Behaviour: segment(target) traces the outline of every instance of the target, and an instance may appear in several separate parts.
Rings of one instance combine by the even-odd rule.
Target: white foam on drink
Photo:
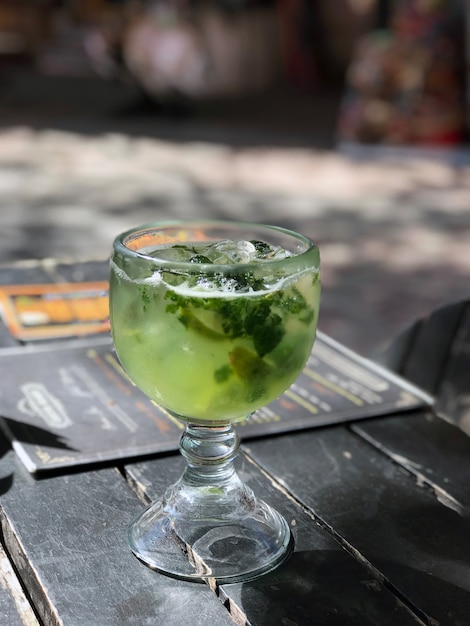
[[[251,286],[245,290],[239,289],[237,284],[236,279],[228,279],[221,289],[220,283],[213,283],[210,279],[206,279],[196,285],[190,286],[186,281],[178,285],[170,285],[164,281],[161,281],[167,289],[185,297],[197,298],[198,297],[205,298],[209,297],[214,298],[257,297],[264,295],[283,289],[290,284],[297,282],[302,277],[310,273],[311,269],[308,268],[293,275],[285,276],[277,280],[266,285],[264,289],[260,289],[254,290]]]
[[[113,270],[119,278],[133,283],[156,287],[162,285],[167,289],[185,297],[213,297],[217,298],[244,297],[258,297],[285,288],[286,284],[291,284],[310,272],[312,268],[308,268],[293,275],[285,276],[267,284],[264,289],[253,290],[249,285],[246,289],[240,289],[235,277],[225,278],[221,274],[214,280],[201,274],[196,285],[190,285],[185,281],[178,285],[172,285],[165,281],[160,270],[154,270],[151,276],[143,278],[130,278],[126,272],[112,260],[110,262]],[[255,258],[250,262],[258,262],[261,268],[266,259]],[[290,252],[280,249],[285,254],[284,258],[289,258]],[[246,244],[255,249],[251,242],[236,242]],[[160,247],[168,249],[172,244]],[[252,255],[251,247],[247,252]],[[265,280],[272,280],[267,275]],[[150,255],[150,249],[145,252]],[[197,262],[193,266],[197,269]],[[275,250],[276,255],[280,250]],[[157,262],[159,257],[154,257]],[[218,243],[227,243],[223,241]]]
[[[299,278],[303,272],[295,275],[296,276],[283,277],[268,286],[264,289],[254,290],[249,286],[246,291],[241,291],[238,287],[236,279],[226,279],[221,289],[220,278],[216,283],[207,278],[202,277],[196,285],[189,286],[187,280],[179,285],[171,285],[164,280],[160,271],[156,271],[149,277],[133,279],[121,268],[120,269],[112,259],[110,263],[114,272],[120,279],[136,284],[149,285],[155,287],[163,284],[166,289],[187,297],[221,297],[221,298],[245,296],[258,296],[271,293],[284,287],[286,282],[290,282]]]

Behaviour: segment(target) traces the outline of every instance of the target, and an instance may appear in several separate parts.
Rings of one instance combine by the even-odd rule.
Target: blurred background
[[[470,118],[470,8],[462,0],[0,0],[0,261],[56,258],[108,258],[115,235],[136,225],[167,218],[213,217],[266,222],[297,229],[317,241],[322,251],[323,293],[320,329],[360,353],[371,357],[411,322],[442,305],[468,297],[470,270],[470,153],[468,149]]]

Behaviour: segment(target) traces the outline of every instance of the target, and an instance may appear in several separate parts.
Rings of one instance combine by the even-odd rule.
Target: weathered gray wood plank
[[[251,582],[221,586],[219,592],[237,623],[247,623],[253,626],[280,626],[294,624],[298,626],[345,624],[415,625],[423,623],[405,607],[390,590],[385,587],[376,572],[370,571],[359,561],[341,547],[337,541],[294,501],[262,474],[256,466],[240,454],[238,466],[241,475],[255,491],[282,512],[291,525],[296,543],[294,555],[276,570]],[[161,459],[127,466],[126,471],[130,479],[153,500],[168,484],[178,478],[183,468],[183,461],[174,458],[171,473]]]
[[[388,418],[366,421],[350,426],[354,432],[365,439],[416,476],[417,481],[422,484],[428,484],[435,492],[437,498],[461,514],[470,514],[470,438],[456,426],[428,411]]]
[[[335,533],[380,572],[401,597],[406,598],[411,606],[419,607],[429,623],[468,626],[470,613],[470,518],[441,503],[432,491],[418,484],[416,478],[358,437],[354,437],[345,426],[255,441],[246,446],[253,458],[267,471],[277,478],[291,494],[315,514]]]
[[[7,556],[2,547],[0,545],[0,624],[7,626],[39,626],[39,623],[33,610],[26,596]]]

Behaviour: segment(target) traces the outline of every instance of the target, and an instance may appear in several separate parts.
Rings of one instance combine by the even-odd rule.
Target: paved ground
[[[216,216],[260,221],[298,228],[318,242],[322,250],[323,294],[321,329],[362,354],[371,355],[412,320],[445,303],[470,296],[470,159],[464,150],[448,152],[397,150],[340,150],[334,147],[333,132],[337,101],[322,94],[287,101],[273,97],[268,103],[256,99],[242,106],[211,106],[180,117],[155,112],[138,115],[121,112],[134,98],[113,85],[99,85],[92,96],[83,82],[60,89],[55,81],[42,91],[20,82],[4,92],[0,102],[0,261],[51,256],[86,258],[108,256],[114,236],[127,227],[159,219]]]

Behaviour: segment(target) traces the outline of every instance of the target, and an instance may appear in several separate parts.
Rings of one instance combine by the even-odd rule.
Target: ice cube
[[[170,261],[181,262],[189,262],[194,255],[194,251],[192,248],[190,249],[186,246],[182,244],[174,244],[169,246],[161,247],[157,248],[152,251],[152,256],[157,259]]]
[[[291,253],[287,250],[281,247],[277,247],[279,248],[275,248],[269,257],[271,259],[280,260],[288,258],[291,256]]]
[[[224,240],[210,244],[205,252],[213,262],[219,264],[249,263],[256,258],[256,249],[252,243],[248,241],[239,240],[239,241]]]

